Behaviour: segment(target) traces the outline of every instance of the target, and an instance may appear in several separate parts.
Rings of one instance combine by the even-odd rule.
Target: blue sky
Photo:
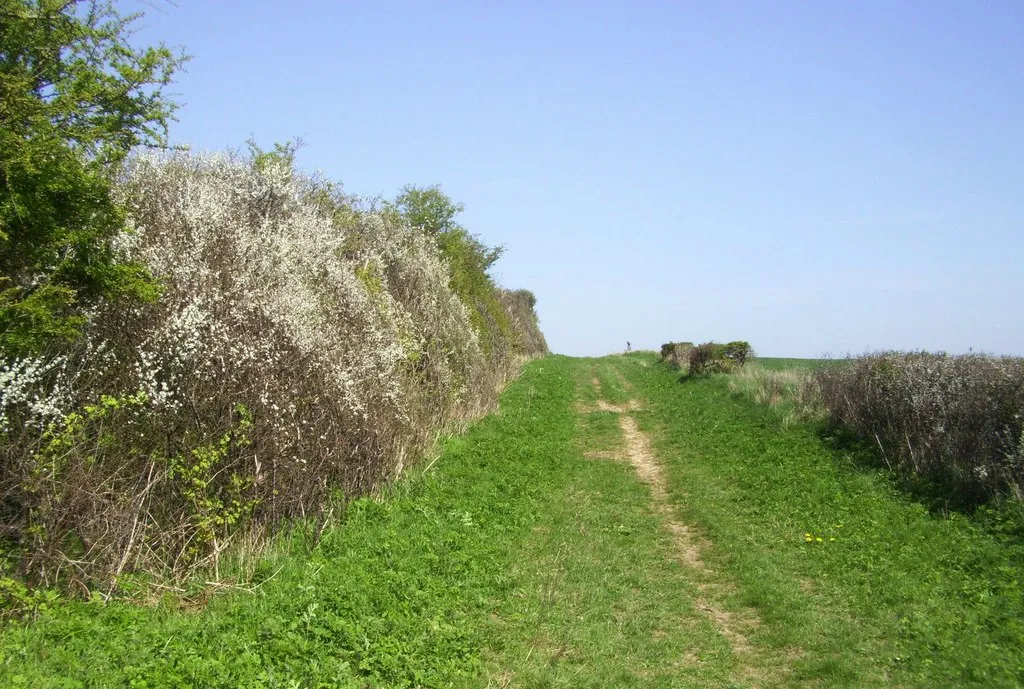
[[[391,197],[405,184],[438,184],[467,208],[460,220],[487,243],[507,245],[495,275],[506,286],[534,290],[543,329],[554,352],[587,355],[658,346],[667,340],[748,340],[763,356],[837,356],[882,348],[1024,353],[1024,2],[545,2],[233,2],[180,0],[174,5],[156,1],[119,6],[146,10],[138,40],[184,46],[194,57],[174,86],[184,104],[171,137],[201,149],[238,148],[251,135],[264,145],[300,136],[306,143],[298,164],[342,182],[350,194]]]

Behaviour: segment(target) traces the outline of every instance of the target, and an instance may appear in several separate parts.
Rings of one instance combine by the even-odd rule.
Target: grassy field
[[[0,637],[0,686],[73,687],[1014,687],[1024,685],[1024,546],[959,514],[935,515],[894,488],[888,478],[814,424],[782,424],[779,412],[731,391],[724,376],[686,380],[643,353],[599,359],[546,358],[532,363],[503,396],[501,410],[450,441],[427,473],[410,476],[378,498],[357,500],[315,544],[312,529],[298,527],[255,560],[236,565],[232,587],[198,587],[191,593],[148,594],[148,604],[59,601],[41,610],[35,620],[8,626]]]
[[[758,366],[770,370],[789,370],[812,371],[823,366],[834,365],[845,360],[842,359],[820,359],[786,358],[758,357],[755,361]]]

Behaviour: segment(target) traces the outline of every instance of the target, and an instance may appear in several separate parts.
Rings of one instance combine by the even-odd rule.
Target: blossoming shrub
[[[6,554],[26,573],[43,582],[93,582],[134,569],[165,570],[180,575],[218,555],[244,524],[271,527],[290,517],[316,515],[333,496],[360,494],[394,475],[440,430],[488,407],[521,358],[546,352],[531,301],[500,290],[492,297],[503,306],[505,336],[485,353],[467,307],[451,287],[451,269],[433,239],[389,214],[358,208],[327,185],[296,173],[286,160],[180,155],[134,158],[118,188],[133,230],[119,237],[117,249],[127,259],[144,263],[163,287],[160,298],[150,304],[104,304],[90,312],[83,338],[61,351],[0,366],[0,510]]]
[[[921,477],[951,488],[953,501],[968,504],[996,495],[1024,496],[1024,359],[975,355],[952,356],[948,354],[883,352],[860,357],[847,365],[825,367],[814,373],[823,404],[832,417],[860,435],[877,443],[890,465],[908,478]]]

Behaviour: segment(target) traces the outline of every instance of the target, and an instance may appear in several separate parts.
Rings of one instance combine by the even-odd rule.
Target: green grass
[[[730,686],[738,667],[729,646],[706,616],[695,609],[696,583],[691,571],[679,561],[672,539],[651,506],[648,488],[639,481],[625,457],[617,413],[581,410],[578,421],[578,451],[562,458],[566,492],[545,506],[510,571],[514,584],[511,595],[496,613],[484,686],[547,687],[682,687]],[[598,379],[613,398],[626,395],[608,360],[577,363],[580,396],[592,398],[594,365]],[[600,452],[600,458],[587,459],[579,453]],[[481,686],[478,678],[468,685]]]
[[[653,409],[642,417],[642,426],[651,432],[669,472],[673,501],[684,520],[699,526],[713,544],[708,557],[735,581],[742,600],[757,609],[764,623],[758,642],[773,648],[796,646],[804,650],[794,661],[795,677],[826,686],[1016,687],[1024,684],[1024,588],[1021,581],[1024,550],[995,537],[962,515],[936,516],[894,487],[885,472],[865,470],[864,464],[808,423],[783,427],[776,412],[729,393],[727,377],[721,376],[678,382],[678,376],[639,357],[631,359],[626,373]]]
[[[627,402],[631,395],[625,388],[625,382],[618,365],[620,361],[619,357],[606,357],[595,361],[593,367],[596,371],[596,376],[600,383],[600,396],[609,403],[618,405]]]
[[[793,369],[810,371],[825,366],[834,365],[843,361],[842,359],[815,359],[793,358],[758,357],[752,361],[763,368],[771,370],[788,370]]]
[[[651,353],[593,359],[550,357],[531,363],[503,395],[501,412],[475,423],[466,435],[449,440],[428,474],[409,477],[380,497],[356,500],[314,547],[311,529],[300,525],[278,538],[243,583],[251,590],[165,597],[149,606],[65,600],[41,612],[37,620],[8,626],[0,636],[0,686],[51,687],[735,687],[1012,687],[1024,685],[1024,549],[1013,538],[996,538],[975,519],[932,514],[812,424],[782,424],[779,411],[730,392],[727,375],[684,380],[658,363]],[[652,441],[666,477],[669,507],[659,509],[627,460],[619,413],[597,410],[599,399],[619,406],[633,399],[643,408],[629,413]],[[666,519],[695,527],[705,568],[687,563]],[[751,648],[743,652],[724,634],[720,616],[757,618],[744,629]]]

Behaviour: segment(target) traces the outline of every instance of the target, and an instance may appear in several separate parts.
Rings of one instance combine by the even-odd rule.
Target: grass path
[[[599,359],[548,358],[532,363],[503,396],[501,410],[450,441],[427,474],[410,477],[381,497],[357,500],[318,543],[301,524],[256,559],[240,559],[232,571],[234,592],[149,598],[148,605],[67,601],[43,611],[35,622],[7,627],[0,636],[0,687],[460,687],[1015,687],[1024,685],[1024,603],[1021,546],[997,539],[966,518],[933,516],[809,426],[784,427],[769,411],[732,395],[721,378],[684,382],[643,353]]]
[[[746,627],[754,622],[748,611],[730,610],[720,604],[717,590],[726,584],[701,561],[700,550],[690,529],[674,518],[667,502],[661,469],[645,434],[639,431],[632,415],[642,407],[618,369],[603,363],[593,368],[577,363],[577,451],[562,460],[571,477],[567,493],[542,512],[523,548],[524,556],[513,571],[517,592],[501,610],[492,649],[487,686],[528,687],[649,687],[778,686],[763,670],[780,668],[745,639]]]
[[[543,525],[527,542],[528,557],[513,572],[520,593],[506,616],[515,620],[500,635],[504,650],[491,660],[490,686],[921,687],[1024,687],[1024,597],[1020,583],[1024,554],[1019,544],[999,539],[961,515],[936,516],[893,488],[885,474],[865,469],[854,456],[812,426],[784,424],[772,411],[732,395],[722,377],[684,381],[642,354],[576,362],[577,443],[589,464],[576,468],[569,509],[555,504],[540,516]],[[605,542],[612,515],[625,525],[627,539],[609,548]],[[630,636],[616,635],[618,610],[632,610]],[[552,585],[543,553],[558,553],[559,585]],[[659,621],[645,626],[634,616],[641,611]],[[637,647],[648,633],[657,645]],[[622,569],[621,553],[628,553],[628,569]],[[602,538],[590,535],[603,523]],[[657,614],[672,609],[670,621]],[[609,601],[608,590],[621,592]]]

